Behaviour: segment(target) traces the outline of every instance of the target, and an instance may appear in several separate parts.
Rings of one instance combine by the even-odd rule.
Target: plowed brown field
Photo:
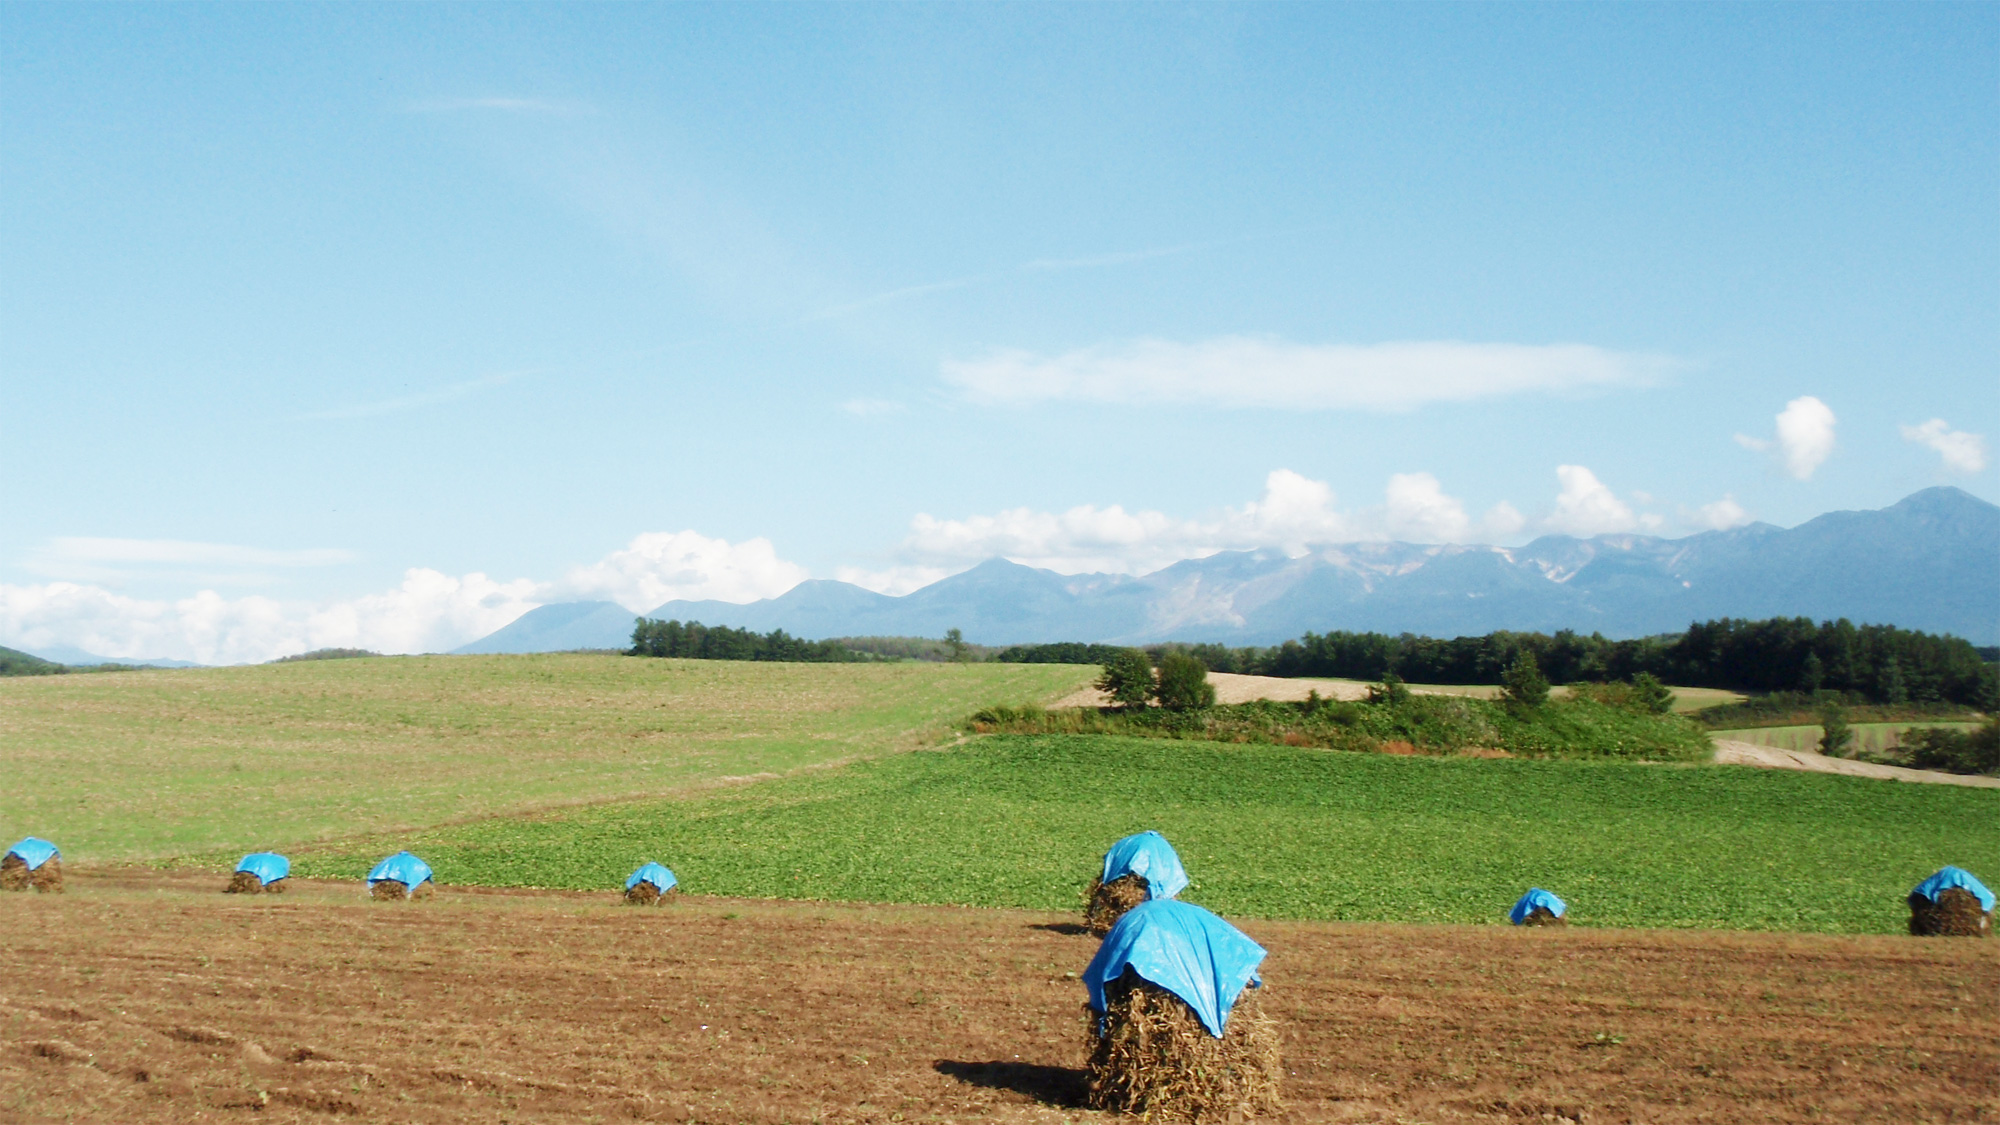
[[[664,908],[624,908],[615,895],[444,890],[430,903],[368,903],[355,885],[303,884],[284,897],[223,896],[218,876],[73,871],[68,895],[0,897],[0,1121],[360,1120],[393,1122],[1062,1120],[1079,1118],[1082,989],[1075,978],[1095,948],[1067,919],[1023,912],[734,901],[689,896]],[[1290,1121],[2000,1121],[2000,941],[1247,922],[1243,927],[1268,947],[1266,1010],[1284,1022]]]

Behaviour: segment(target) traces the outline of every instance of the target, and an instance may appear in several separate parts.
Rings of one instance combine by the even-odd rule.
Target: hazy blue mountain
[[[616,603],[605,601],[587,601],[546,605],[527,612],[504,628],[452,651],[463,654],[545,652],[629,647],[637,615]]]
[[[1637,535],[1547,536],[1520,547],[1364,543],[1322,547],[1296,559],[1271,551],[1229,552],[1182,562],[1142,577],[1058,574],[995,559],[902,597],[887,597],[836,581],[809,581],[778,598],[753,603],[669,602],[649,615],[820,638],[870,634],[934,636],[958,626],[969,640],[990,644],[1069,640],[1141,643],[1170,639],[1268,645],[1312,631],[1344,629],[1454,636],[1508,629],[1551,631],[1564,628],[1624,637],[1682,630],[1692,621],[1728,616],[1838,618],[1956,634],[1980,644],[2000,643],[2000,508],[1953,487],[1922,490],[1885,510],[1828,513],[1790,530],[1762,524],[1674,539]],[[486,647],[537,615],[566,608],[548,605],[463,651],[533,651],[541,649]],[[626,615],[622,637],[580,647],[622,647],[632,624]]]
[[[101,656],[71,645],[48,645],[26,650],[31,655],[61,664],[76,666],[92,666],[110,664],[172,668],[201,667],[197,662],[164,658],[118,658]]]

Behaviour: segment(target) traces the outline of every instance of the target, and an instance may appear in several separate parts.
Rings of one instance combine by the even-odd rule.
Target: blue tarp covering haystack
[[[261,883],[268,884],[287,878],[289,873],[289,861],[287,857],[276,853],[263,852],[245,855],[235,868],[235,872],[247,872],[256,876]]]
[[[1082,976],[1093,1010],[1107,1012],[1105,985],[1117,981],[1129,967],[1145,980],[1174,994],[1188,1005],[1212,1036],[1222,1038],[1230,1011],[1244,987],[1261,983],[1257,970],[1267,951],[1222,918],[1198,906],[1160,897],[1142,904],[1127,912],[1112,929]]]
[[[1104,855],[1101,881],[1106,884],[1131,873],[1147,879],[1148,897],[1152,899],[1171,899],[1188,886],[1189,879],[1176,852],[1168,841],[1158,831],[1147,831],[1120,839]]]
[[[39,869],[50,859],[59,856],[59,849],[48,841],[30,836],[13,845],[5,854],[18,857],[23,861],[29,870]]]
[[[624,885],[628,892],[642,882],[649,883],[662,894],[677,885],[677,878],[671,870],[656,862],[648,862],[630,875]]]
[[[1550,892],[1537,887],[1531,889],[1518,900],[1511,910],[1509,916],[1511,922],[1516,925],[1524,925],[1537,907],[1545,908],[1556,917],[1561,918],[1566,914],[1566,904],[1558,897]]]
[[[1948,865],[1923,881],[1911,893],[1912,899],[1921,896],[1934,904],[1945,890],[1958,887],[1972,894],[1978,901],[1982,910],[1989,913],[1995,909],[1996,895],[1970,873],[1955,866]]]
[[[371,887],[384,880],[392,880],[403,883],[407,889],[413,890],[421,884],[432,879],[432,872],[429,866],[418,857],[406,851],[399,851],[376,865],[369,873],[367,881]]]

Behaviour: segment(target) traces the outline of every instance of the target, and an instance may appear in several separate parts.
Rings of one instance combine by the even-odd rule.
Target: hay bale
[[[1962,887],[1951,887],[1942,891],[1935,902],[1923,894],[1913,892],[1908,899],[1911,912],[1908,931],[1914,936],[1954,936],[1985,937],[1990,930],[1992,915],[1982,910],[1978,898]]]
[[[1245,989],[1237,999],[1220,1040],[1210,1035],[1196,1014],[1176,995],[1146,981],[1131,970],[1104,988],[1107,1011],[1101,1015],[1085,1006],[1090,1047],[1087,1100],[1090,1107],[1166,1121],[1204,1122],[1242,1119],[1281,1110],[1279,1085],[1282,1069],[1277,1023],[1261,1012],[1258,988]]]
[[[64,893],[64,884],[61,859],[53,856],[37,867],[26,872],[28,885],[37,892],[56,893]]]
[[[1546,906],[1537,906],[1530,911],[1521,924],[1529,926],[1564,926],[1568,925],[1566,916],[1556,914]]]
[[[288,878],[279,878],[263,884],[263,892],[267,894],[280,894],[285,893],[288,887]]]
[[[642,880],[624,892],[623,900],[626,905],[645,906],[659,905],[680,894],[680,889],[677,885],[662,892],[650,882]]]
[[[400,881],[392,879],[381,879],[370,886],[370,897],[379,901],[423,900],[431,897],[435,890],[434,884],[428,879],[418,885],[413,889]]]
[[[230,881],[222,893],[233,894],[257,894],[263,892],[264,886],[261,879],[253,872],[240,870],[233,873]]]
[[[17,855],[8,852],[0,862],[0,890],[11,891],[26,891],[30,889],[30,872],[24,859]]]
[[[1128,874],[1105,884],[1099,876],[1093,879],[1086,893],[1085,926],[1094,935],[1101,936],[1106,935],[1126,912],[1150,899],[1150,885],[1146,877],[1136,874]]]

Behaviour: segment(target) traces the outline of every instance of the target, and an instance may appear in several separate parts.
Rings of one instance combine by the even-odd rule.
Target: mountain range
[[[995,645],[1071,640],[1139,644],[1170,640],[1266,645],[1314,632],[1345,630],[1452,636],[1511,630],[1600,632],[1616,638],[1678,631],[1698,619],[1783,617],[1840,618],[1957,635],[1982,645],[2000,643],[2000,508],[1955,488],[1937,486],[1879,510],[1831,512],[1788,530],[1762,523],[1675,539],[1629,534],[1542,537],[1520,547],[1372,542],[1320,546],[1296,557],[1273,551],[1233,551],[1180,562],[1148,575],[1060,574],[996,558],[898,598],[829,579],[805,581],[779,597],[748,603],[669,601],[645,615],[819,638],[870,635],[938,636],[957,626],[969,641]],[[627,647],[636,614],[610,601],[542,605],[458,653],[528,652]]]

